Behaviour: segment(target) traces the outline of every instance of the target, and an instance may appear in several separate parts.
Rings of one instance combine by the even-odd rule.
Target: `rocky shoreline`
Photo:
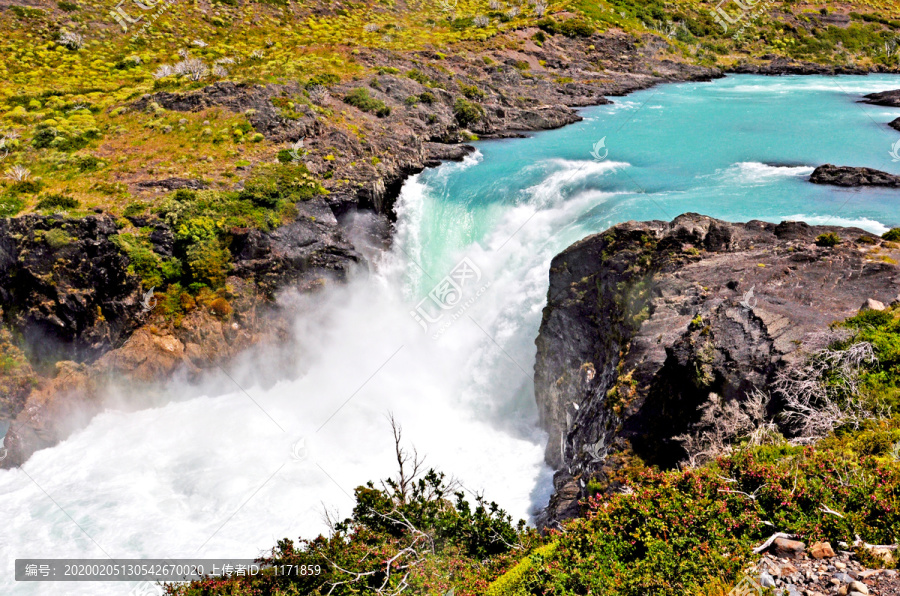
[[[671,221],[627,222],[575,243],[552,260],[548,298],[536,344],[535,389],[541,425],[549,435],[545,461],[556,470],[553,496],[542,523],[548,524],[577,515],[588,481],[602,490],[615,491],[621,486],[621,471],[635,455],[649,465],[669,468],[689,458],[682,437],[702,431],[702,412],[748,401],[753,390],[767,388],[780,369],[803,358],[831,323],[855,315],[862,307],[882,308],[898,298],[900,246],[858,229],[790,222],[775,224],[758,221],[736,224],[688,213]],[[769,421],[778,411],[778,403],[772,403],[763,417]]]

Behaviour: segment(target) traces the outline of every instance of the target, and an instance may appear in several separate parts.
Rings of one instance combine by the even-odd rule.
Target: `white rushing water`
[[[253,370],[232,371],[243,387],[222,394],[179,399],[164,406],[130,412],[107,410],[61,444],[38,452],[20,469],[0,472],[0,495],[5,511],[0,529],[0,554],[8,572],[0,576],[0,594],[126,594],[133,586],[120,583],[15,583],[12,578],[14,558],[255,557],[284,537],[311,537],[324,530],[324,506],[345,516],[351,511],[353,487],[394,474],[389,412],[402,426],[404,443],[427,457],[426,463],[457,478],[466,489],[496,501],[517,518],[528,518],[535,504],[546,504],[552,475],[542,462],[545,435],[538,430],[531,378],[535,349],[533,343],[546,291],[551,245],[540,246],[558,225],[584,209],[583,200],[547,205],[560,181],[553,177],[530,192],[534,201],[495,214],[487,245],[467,244],[463,235],[435,240],[422,236],[423,218],[434,217],[435,199],[416,177],[408,182],[399,201],[400,222],[394,250],[383,256],[374,271],[311,296],[293,297],[299,351],[304,371],[296,379],[253,384]],[[463,257],[473,266],[462,292],[465,310],[447,329],[434,323],[426,334],[410,314],[424,296],[428,317],[440,310],[426,295]],[[447,268],[424,273],[414,262],[449,262]],[[446,167],[465,168],[476,160]]]

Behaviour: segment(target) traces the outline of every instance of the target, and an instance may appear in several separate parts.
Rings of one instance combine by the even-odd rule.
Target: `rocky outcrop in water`
[[[862,102],[887,107],[900,107],[900,90],[892,90],[883,92],[869,94],[865,96]]]
[[[671,221],[627,222],[576,243],[552,260],[548,298],[536,344],[535,389],[541,424],[550,435],[545,460],[557,470],[554,481],[556,489],[544,522],[574,515],[588,480],[608,491],[618,487],[618,473],[633,456],[663,467],[672,467],[687,455],[676,436],[689,432],[700,419],[703,406],[715,400],[745,400],[753,388],[765,388],[778,369],[801,354],[805,342],[833,322],[856,314],[866,298],[888,304],[898,295],[900,250],[859,229],[824,226],[812,227],[800,222],[734,224],[691,213]],[[839,235],[840,243],[832,247],[817,246],[817,236],[830,232]]]
[[[875,169],[864,167],[837,166],[829,164],[825,164],[816,168],[810,177],[810,182],[817,184],[850,187],[877,186],[895,188],[900,187],[900,176],[895,175]]]

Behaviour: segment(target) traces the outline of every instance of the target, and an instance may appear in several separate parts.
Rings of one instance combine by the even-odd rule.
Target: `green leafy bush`
[[[227,274],[230,268],[230,253],[222,245],[218,238],[208,237],[188,246],[186,253],[186,262],[193,280],[203,283],[214,289],[223,285]]]
[[[484,99],[485,93],[481,89],[474,85],[460,84],[460,89],[463,94],[466,98],[475,100],[480,99]]]
[[[882,235],[882,239],[889,241],[900,241],[900,228],[893,228]]]
[[[340,77],[331,73],[321,73],[310,77],[305,86],[308,89],[318,86],[331,86],[340,83]]]
[[[594,34],[595,29],[588,21],[581,19],[568,19],[558,24],[558,32],[567,37],[573,38],[580,37],[589,37]]]
[[[841,239],[837,234],[832,232],[827,232],[829,233],[824,233],[817,236],[815,242],[817,246],[824,247],[833,247],[841,243]]]
[[[379,117],[385,117],[391,113],[391,109],[381,100],[370,97],[368,90],[364,88],[357,88],[350,91],[344,98],[344,102],[366,112],[373,112]]]
[[[0,217],[4,218],[16,216],[24,207],[24,201],[16,195],[0,195]]]
[[[81,204],[75,199],[61,194],[55,193],[45,195],[40,198],[36,206],[37,209],[47,210],[54,209],[64,209],[62,210],[77,209]]]
[[[15,182],[9,185],[8,192],[13,195],[26,194],[35,194],[40,192],[44,186],[42,181],[37,179],[28,179]]]
[[[43,124],[39,124],[36,128],[32,139],[32,143],[35,148],[40,149],[52,147],[61,151],[75,151],[85,147],[94,139],[100,138],[101,134],[99,129],[92,127],[76,133],[63,132],[54,127]]]
[[[484,117],[484,110],[480,105],[470,102],[463,98],[458,98],[454,104],[454,115],[460,126],[466,127],[479,121]]]

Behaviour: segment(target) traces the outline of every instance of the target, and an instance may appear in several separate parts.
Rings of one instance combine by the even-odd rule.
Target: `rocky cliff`
[[[589,480],[601,489],[615,490],[617,473],[633,457],[663,467],[672,467],[686,457],[677,435],[689,432],[710,400],[744,401],[753,388],[764,389],[779,368],[802,355],[805,343],[832,323],[857,313],[864,302],[889,303],[898,295],[900,247],[856,228],[814,227],[798,222],[734,224],[688,213],[672,221],[628,222],[580,241],[555,257],[551,265],[549,294],[536,344],[535,387],[541,423],[550,436],[545,458],[556,470],[554,494],[546,522],[573,515]],[[840,243],[828,242],[830,232],[837,235]]]
[[[73,219],[57,215],[0,219],[0,379],[0,420],[12,422],[4,441],[10,455],[0,460],[2,468],[23,463],[35,450],[55,444],[104,406],[101,397],[110,387],[142,385],[148,393],[151,385],[163,383],[177,372],[191,379],[224,363],[252,345],[267,341],[286,341],[288,325],[277,306],[264,298],[284,290],[312,291],[326,283],[342,281],[363,259],[348,241],[323,196],[297,203],[295,220],[269,232],[256,229],[232,229],[231,251],[232,269],[226,281],[227,301],[198,297],[181,306],[177,321],[153,308],[160,299],[141,291],[139,278],[131,272],[129,257],[116,241],[117,223],[107,215]],[[153,229],[153,251],[160,256],[171,256],[173,233],[167,224],[155,218],[145,218],[137,223]]]

